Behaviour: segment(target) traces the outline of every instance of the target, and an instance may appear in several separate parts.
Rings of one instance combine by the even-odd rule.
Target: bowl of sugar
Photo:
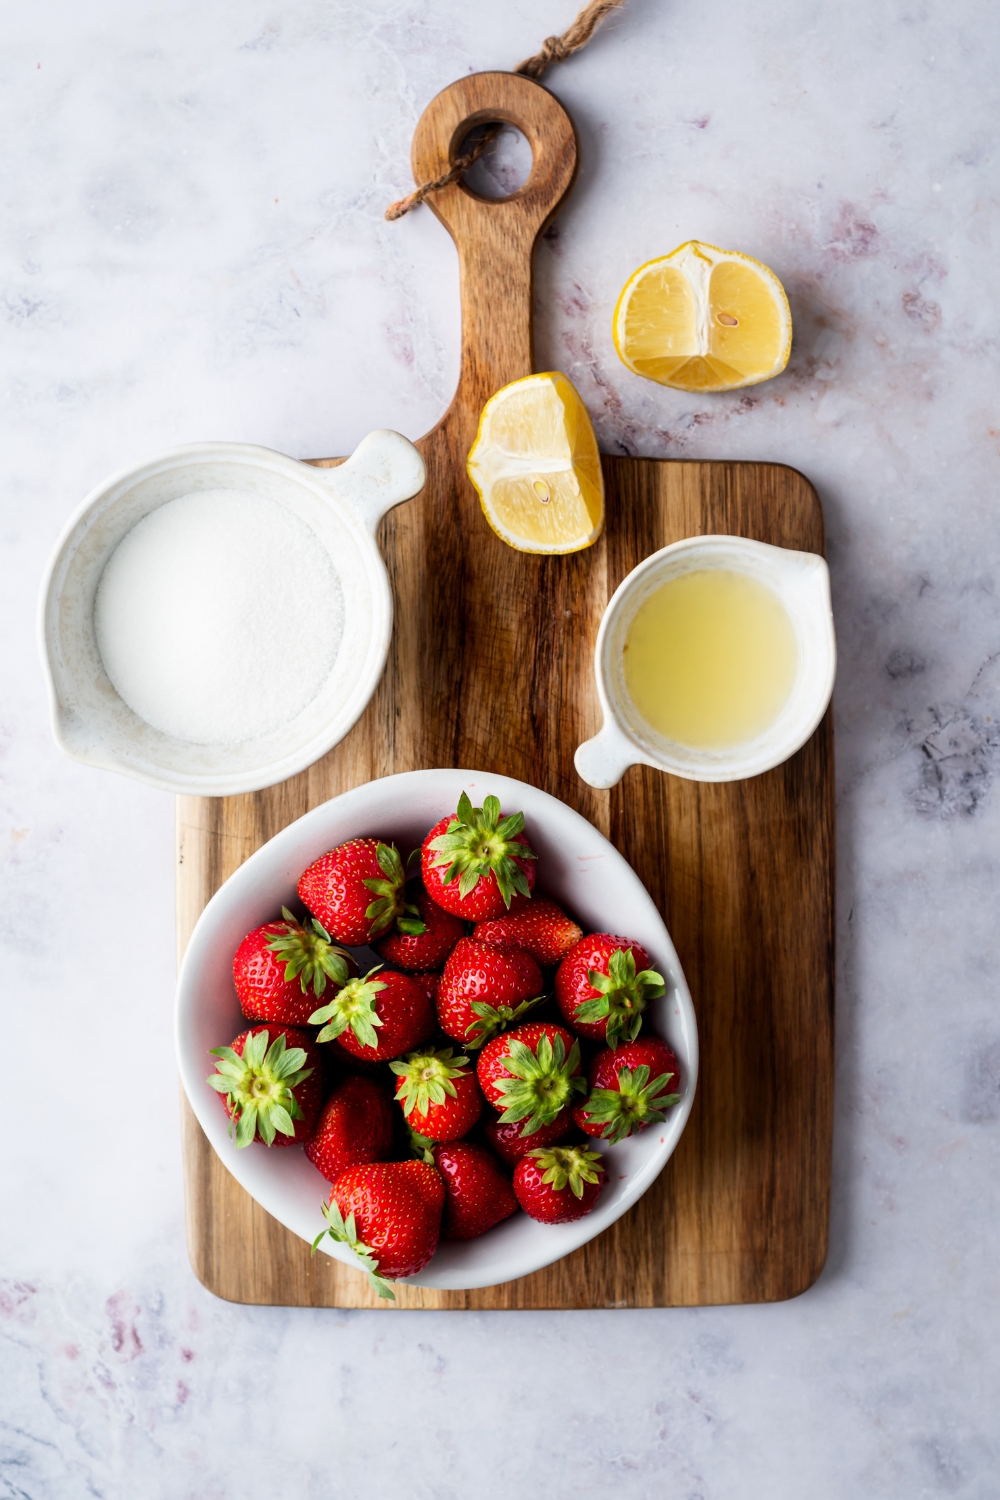
[[[384,512],[419,492],[425,479],[423,460],[408,439],[388,430],[370,433],[343,465],[318,468],[257,446],[226,443],[195,443],[163,453],[99,486],[70,520],[56,546],[41,590],[39,632],[55,739],[67,754],[87,764],[118,771],[174,793],[211,796],[249,792],[285,779],[311,764],[345,736],[368,704],[385,666],[392,626],[392,590],[374,536]]]
[[[783,763],[808,740],[827,709],[834,683],[836,655],[828,566],[821,556],[729,535],[704,535],[673,543],[645,559],[624,579],[607,606],[596,641],[595,668],[604,724],[598,735],[578,747],[574,763],[584,782],[602,789],[616,784],[629,766],[641,763],[695,781],[718,782],[749,778]]]

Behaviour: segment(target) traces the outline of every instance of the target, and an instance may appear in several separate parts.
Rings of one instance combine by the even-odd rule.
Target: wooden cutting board
[[[774,464],[675,462],[606,456],[607,527],[598,545],[569,557],[537,557],[513,552],[490,531],[464,469],[483,404],[498,387],[530,372],[533,246],[572,184],[577,164],[576,134],[564,109],[543,87],[515,75],[489,72],[460,80],[433,100],[417,126],[412,157],[417,182],[440,175],[472,127],[496,119],[518,126],[532,145],[534,164],[528,183],[509,200],[484,201],[455,184],[430,200],[459,249],[463,322],[461,375],[455,401],[421,445],[429,475],[423,494],[389,514],[378,538],[391,576],[397,614],[387,670],[369,708],[350,735],[314,767],[281,785],[238,798],[178,798],[178,935],[181,952],[211,893],[259,846],[311,807],[370,778],[428,766],[472,768],[515,776],[558,796],[591,820],[630,860],[663,912],[691,987],[701,1032],[701,1074],[692,1117],[672,1161],[635,1208],[589,1245],[531,1277],[476,1292],[445,1292],[399,1287],[398,1306],[422,1308],[588,1308],[770,1301],[797,1295],[817,1278],[826,1254],[830,1187],[833,1059],[833,757],[829,715],[804,749],[778,770],[742,783],[701,785],[636,767],[610,793],[591,790],[574,773],[573,751],[600,726],[592,660],[600,616],[616,585],[645,555],[687,535],[724,532],[818,553],[824,551],[822,509],[811,485],[796,471]],[[248,1303],[352,1307],[380,1307],[362,1274],[310,1249],[253,1203],[212,1150],[183,1100],[188,1247],[196,1274],[217,1296]]]

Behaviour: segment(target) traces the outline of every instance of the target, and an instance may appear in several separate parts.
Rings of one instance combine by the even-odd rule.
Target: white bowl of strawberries
[[[391,1297],[393,1280],[446,1289],[474,1289],[530,1274],[588,1242],[620,1217],[650,1186],[676,1147],[691,1110],[699,1063],[696,1022],[687,984],[661,916],[632,868],[595,828],[565,804],[528,784],[488,773],[428,769],[384,778],[340,795],[284,829],[231,876],[208,904],[193,932],[177,983],[176,1036],[182,1082],[199,1122],[228,1169],[270,1214],[321,1251],[368,1274],[379,1295]]]

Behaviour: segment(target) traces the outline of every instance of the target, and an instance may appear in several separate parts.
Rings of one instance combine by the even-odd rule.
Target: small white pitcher
[[[595,651],[595,673],[605,723],[598,735],[577,747],[574,763],[581,778],[596,789],[614,786],[630,765],[644,764],[690,780],[716,783],[753,777],[782,763],[804,744],[818,725],[830,700],[837,665],[828,567],[820,555],[777,547],[730,535],[709,535],[684,539],[653,554],[636,567],[616,590],[603,616]],[[797,668],[790,694],[778,717],[757,738],[729,747],[706,749],[682,744],[660,735],[640,716],[627,691],[624,672],[624,647],[629,629],[640,606],[667,580],[712,567],[745,574],[768,586],[783,603],[796,634]]]

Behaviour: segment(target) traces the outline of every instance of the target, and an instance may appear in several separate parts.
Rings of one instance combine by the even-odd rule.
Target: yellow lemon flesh
[[[467,467],[489,523],[502,540],[518,550],[540,554],[565,554],[586,548],[599,538],[604,522],[604,484],[597,442],[586,408],[571,382],[558,371],[527,376],[500,389],[484,406],[475,443],[468,456]]]
[[[636,373],[673,388],[694,392],[727,390],[761,382],[782,372],[789,359],[792,335],[791,313],[781,283],[766,266],[746,255],[693,241],[640,267],[626,283],[615,309],[613,331],[615,347],[622,361]]]

